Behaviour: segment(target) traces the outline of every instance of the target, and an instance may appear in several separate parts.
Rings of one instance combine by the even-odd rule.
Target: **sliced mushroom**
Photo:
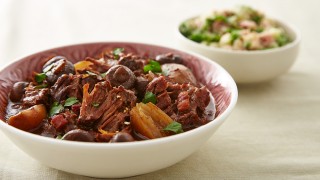
[[[33,129],[39,126],[42,121],[46,118],[47,114],[45,106],[42,104],[38,104],[40,105],[35,105],[27,109],[21,111],[17,114],[12,116],[8,119],[8,124],[22,130],[28,131]]]

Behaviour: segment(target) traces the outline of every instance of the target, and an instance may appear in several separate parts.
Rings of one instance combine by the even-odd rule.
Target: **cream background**
[[[300,54],[295,64],[288,73],[268,83],[245,86],[239,86],[239,98],[237,106],[226,122],[208,142],[195,153],[186,159],[171,167],[152,173],[135,177],[131,179],[320,179],[320,49],[319,45],[320,39],[320,1],[316,0],[241,0],[218,1],[200,0],[90,0],[85,1],[75,0],[62,1],[58,0],[0,0],[0,68],[19,58],[38,51],[58,46],[78,43],[100,41],[137,41],[177,47],[175,39],[175,28],[179,21],[185,18],[214,8],[231,7],[236,4],[247,4],[260,9],[268,14],[282,19],[293,24],[300,29],[302,36],[302,42]],[[66,173],[45,167],[22,152],[15,146],[0,132],[0,180],[16,179],[91,179],[89,178]]]

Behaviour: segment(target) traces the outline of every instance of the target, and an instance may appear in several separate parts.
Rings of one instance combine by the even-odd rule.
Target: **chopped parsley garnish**
[[[66,99],[64,106],[67,107],[68,106],[72,106],[72,105],[77,103],[80,101],[75,97],[68,97],[70,98]]]
[[[62,105],[57,102],[54,102],[51,107],[49,112],[49,116],[51,117],[56,114],[60,113],[64,108]]]
[[[97,103],[92,103],[93,108],[94,107],[97,107],[101,104]]]
[[[147,91],[145,94],[144,99],[142,101],[143,103],[147,103],[150,102],[154,104],[158,103],[157,102],[156,95],[151,92]]]
[[[166,131],[171,131],[177,134],[180,133],[182,133],[183,132],[182,125],[179,123],[175,121],[173,121],[173,122],[166,126],[163,130]]]
[[[124,51],[124,48],[116,48],[113,50],[113,54],[116,59],[119,59],[119,55]]]
[[[154,60],[150,60],[149,63],[150,64],[145,65],[144,68],[144,72],[146,73],[150,71],[154,72],[155,73],[161,73],[162,71],[160,63]]]
[[[42,83],[46,78],[47,77],[45,73],[40,73],[35,75],[35,79],[37,83]]]
[[[63,136],[61,135],[57,135],[56,139],[62,139]]]
[[[87,73],[87,74],[95,76],[96,76],[98,75],[90,71],[86,71]]]
[[[101,73],[100,76],[103,78],[105,78],[107,74],[107,72],[103,72],[105,73]]]

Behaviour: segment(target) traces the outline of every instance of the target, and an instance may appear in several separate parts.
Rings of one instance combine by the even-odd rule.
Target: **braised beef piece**
[[[94,72],[95,71],[101,73],[107,72],[111,66],[105,63],[104,59],[103,58],[99,59],[96,59],[88,57],[84,60],[92,62],[94,64],[90,66]]]
[[[143,68],[143,61],[145,61],[138,58],[138,57],[131,54],[126,54],[128,55],[121,56],[118,63],[119,65],[123,65],[127,67],[132,71],[134,72],[139,71],[137,72],[142,72]]]
[[[209,91],[204,87],[199,88],[194,86],[190,84],[179,84],[168,81],[165,77],[159,76],[151,81],[147,86],[147,90],[155,94],[157,98],[157,103],[155,104],[173,119],[178,122],[182,124],[184,130],[189,130],[200,126],[208,122],[208,121],[204,115],[204,111],[210,100]]]
[[[181,91],[178,96],[177,103],[177,108],[178,110],[177,117],[176,121],[182,124],[184,130],[188,130],[193,129],[202,125],[206,124],[208,121],[206,117],[204,112],[206,108],[210,101],[209,91],[204,87],[198,88],[190,85],[188,90],[184,91]]]
[[[88,93],[88,85],[84,85],[84,94],[81,108],[80,109],[80,115],[77,124],[85,128],[90,128],[94,126],[98,129],[101,129],[110,132],[120,131],[123,125],[124,127],[124,123],[129,116],[129,112],[132,107],[135,106],[136,101],[136,97],[133,92],[134,91],[127,90],[120,86],[116,88],[111,87],[108,81],[97,83],[91,93]]]
[[[53,84],[57,81],[58,78],[64,74],[75,74],[75,70],[73,64],[64,57],[62,56],[55,56],[44,64],[43,69],[43,71],[46,75],[46,79],[48,83],[52,85]]]
[[[89,88],[88,90],[90,93],[93,89],[96,83],[98,83],[100,80],[95,76],[90,75],[88,76],[83,76],[81,80],[81,86],[82,88],[85,84],[89,84]]]
[[[83,87],[83,95],[82,104],[80,109],[80,113],[78,121],[78,124],[85,127],[91,127],[94,122],[102,116],[105,111],[106,105],[108,105],[108,103],[106,100],[108,96],[108,93],[112,88],[109,82],[107,81],[102,81],[104,82],[99,82],[95,84],[94,88],[90,93],[89,90],[89,84],[85,84]]]
[[[29,84],[29,86],[25,88],[25,92],[24,96],[22,100],[22,105],[25,107],[30,107],[37,104],[43,104],[47,106],[50,104],[49,97],[49,90],[50,89],[46,88],[37,89],[37,87],[32,85],[33,84]]]
[[[146,91],[147,86],[149,83],[148,79],[146,79],[146,78],[142,76],[138,76],[136,79],[136,81],[134,87],[137,93],[137,96],[140,98],[142,98],[144,95]]]
[[[124,123],[126,120],[129,121],[129,113],[132,107],[134,107],[136,103],[136,96],[135,96],[133,91],[127,90],[121,86],[117,88],[113,88],[108,94],[108,98],[106,100],[107,104],[103,115],[99,121],[98,125],[99,129],[102,129],[109,132],[113,132],[120,131],[125,125]]]
[[[55,84],[50,88],[50,93],[55,102],[60,102],[63,100],[67,99],[67,97],[75,97],[79,100],[83,99],[82,98],[81,82],[81,75],[63,74],[61,77],[59,77]]]

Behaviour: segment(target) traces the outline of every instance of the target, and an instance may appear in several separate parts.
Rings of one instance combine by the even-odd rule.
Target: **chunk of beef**
[[[48,106],[50,102],[49,101],[49,89],[47,88],[37,89],[36,86],[34,86],[30,84],[29,86],[25,88],[25,92],[24,97],[22,100],[22,103],[24,107],[30,107],[37,104],[43,104],[47,106]]]
[[[160,76],[155,78],[148,84],[147,89],[147,91],[151,92],[157,95],[158,94],[166,90],[168,86],[166,79],[165,80],[164,76]]]
[[[94,122],[102,116],[105,111],[106,107],[109,105],[107,101],[106,100],[108,96],[108,93],[111,89],[111,85],[106,81],[96,83],[93,90],[89,93],[89,84],[85,84],[83,87],[83,97],[82,104],[80,109],[80,113],[78,121],[78,124],[87,127],[87,126],[91,126]]]
[[[129,117],[129,112],[132,107],[135,106],[136,101],[136,97],[133,91],[127,90],[122,87],[122,86],[112,89],[109,83],[107,81],[97,83],[94,88],[90,94],[88,92],[88,85],[84,86],[83,95],[84,93],[82,104],[80,111],[80,115],[78,120],[78,124],[91,129],[93,125],[97,129],[101,129],[110,132],[115,132],[121,130],[124,125],[124,121]]]
[[[134,86],[137,93],[139,97],[143,97],[145,93],[147,86],[149,83],[148,79],[147,79],[142,76],[138,76],[136,79],[135,86]]]
[[[127,67],[133,71],[133,72],[137,71],[141,71],[142,73],[143,67],[143,60],[139,59],[138,57],[134,56],[131,54],[127,54],[127,55],[120,57],[118,64],[121,65],[123,65]]]
[[[99,59],[96,59],[88,57],[84,60],[87,61],[89,61],[93,63],[94,64],[90,66],[91,70],[95,71],[96,72],[103,73],[107,71],[108,71],[111,66],[105,62],[103,58]]]
[[[88,92],[91,92],[93,89],[96,83],[97,83],[101,80],[97,79],[97,77],[93,76],[83,76],[81,80],[81,86],[82,88],[85,84],[89,84],[89,87]]]
[[[81,77],[80,75],[76,75],[68,74],[70,75],[64,74],[60,77],[59,77],[55,84],[50,88],[50,93],[54,100],[58,102],[59,102],[66,99],[68,97],[75,97],[80,100],[82,99],[81,86]]]
[[[114,132],[119,131],[124,127],[124,123],[127,118],[129,118],[129,113],[132,107],[134,107],[136,103],[136,96],[135,96],[133,91],[127,90],[121,86],[117,88],[115,88],[109,92],[108,97],[106,100],[108,103],[108,107],[107,105],[104,113],[98,124],[99,128],[105,130],[109,132]]]
[[[189,88],[187,91],[183,91],[179,93],[178,97],[177,102],[178,115],[176,121],[177,121],[182,124],[182,126],[184,130],[188,130],[193,129],[207,123],[208,121],[206,117],[204,112],[206,108],[210,101],[209,91],[204,87],[198,88],[193,86],[189,86]]]

